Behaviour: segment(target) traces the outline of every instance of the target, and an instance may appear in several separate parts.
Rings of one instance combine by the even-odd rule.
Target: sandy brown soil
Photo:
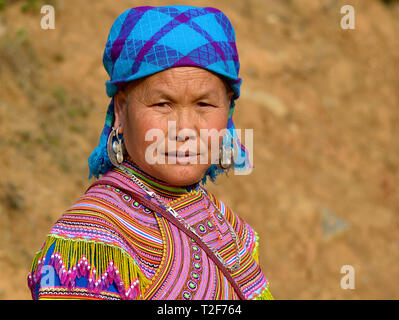
[[[208,188],[247,220],[261,234],[260,257],[263,270],[271,282],[271,291],[277,299],[399,299],[399,189],[399,4],[384,5],[380,0],[342,1],[293,0],[289,1],[256,0],[238,1],[150,1],[152,5],[169,4],[192,4],[217,7],[224,11],[235,26],[243,80],[242,95],[237,104],[235,119],[238,128],[254,128],[254,170],[251,175],[223,177]],[[56,7],[56,30],[40,29],[40,7],[21,11],[24,1],[11,1],[0,13],[0,299],[30,299],[25,279],[33,254],[41,245],[46,234],[56,220],[89,186],[87,158],[96,145],[102,128],[108,101],[104,86],[107,76],[102,66],[103,49],[110,26],[119,14],[130,7],[150,3],[146,1],[94,1],[49,1]],[[356,30],[340,29],[340,7],[345,4],[353,4],[356,15]],[[343,290],[340,286],[342,265],[352,265],[355,270],[355,290]]]

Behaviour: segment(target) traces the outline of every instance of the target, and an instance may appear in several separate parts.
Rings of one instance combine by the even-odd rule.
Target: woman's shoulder
[[[255,259],[258,259],[257,255],[259,243],[259,238],[258,234],[252,226],[242,217],[234,210],[233,210],[224,202],[220,199],[216,198],[216,196],[207,190],[208,195],[218,208],[223,215],[226,220],[233,228],[241,240],[244,246],[248,251],[252,252]]]
[[[89,242],[97,242],[106,245],[113,245],[128,251],[130,247],[126,244],[131,242],[133,238],[141,236],[146,229],[155,227],[156,221],[151,211],[140,204],[129,195],[117,188],[109,187],[105,185],[98,185],[88,190],[70,207],[64,212],[51,229],[49,235],[74,240],[83,240]]]
[[[257,272],[261,272],[259,266],[259,238],[258,234],[252,226],[248,223],[233,210],[228,206],[221,200],[216,198],[213,194],[207,191],[209,196],[224,216],[226,220],[234,229],[236,233],[239,237],[247,255],[252,257],[253,259],[252,265],[256,267]],[[258,299],[263,300],[274,299],[269,289],[269,282],[265,277],[264,279],[265,281],[261,287],[257,292],[253,292],[250,299]]]
[[[112,268],[114,282],[119,285],[117,292],[128,292],[129,288],[140,279],[140,287],[147,283],[147,279],[140,269],[140,253],[138,249],[146,232],[156,233],[155,227],[152,223],[150,211],[131,199],[124,193],[116,188],[110,188],[105,185],[99,185],[87,190],[72,206],[67,209],[55,223],[47,235],[45,242],[34,257],[28,279],[31,289],[39,283],[44,266],[53,268],[58,276],[58,287],[64,290],[70,283],[76,285],[78,278],[86,278],[86,286],[84,290],[94,290],[96,285],[100,288],[109,287],[110,279],[102,280],[109,276]],[[51,293],[55,293],[53,287]],[[119,273],[119,269],[124,271]],[[115,278],[116,273],[119,278]],[[90,283],[94,284],[91,288]]]

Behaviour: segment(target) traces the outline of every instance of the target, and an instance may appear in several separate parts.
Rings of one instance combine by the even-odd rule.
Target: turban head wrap
[[[224,78],[234,92],[231,102],[227,128],[232,137],[236,139],[241,158],[246,160],[239,164],[235,164],[236,169],[245,169],[250,166],[247,150],[238,139],[232,117],[236,99],[240,96],[240,87],[243,80],[238,76],[240,67],[235,38],[235,33],[231,23],[224,13],[215,8],[175,5],[158,7],[146,6],[131,8],[122,13],[115,21],[110,30],[103,56],[103,64],[110,78],[106,83],[106,93],[111,99],[106,115],[105,123],[98,146],[92,152],[88,160],[90,171],[89,180],[93,175],[98,178],[99,174],[104,174],[113,167],[107,153],[107,141],[114,122],[114,96],[127,82],[148,76],[173,67],[186,66],[200,67],[212,72]],[[223,170],[212,164],[205,174],[203,181],[208,177],[213,181],[218,174]]]

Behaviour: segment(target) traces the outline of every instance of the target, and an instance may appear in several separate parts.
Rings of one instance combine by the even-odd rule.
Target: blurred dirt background
[[[399,1],[364,0],[358,1],[316,0],[176,1],[46,0],[0,0],[0,299],[30,299],[25,279],[33,256],[39,248],[53,223],[85,190],[89,184],[87,158],[98,142],[108,104],[104,83],[108,79],[102,64],[102,55],[108,32],[115,18],[127,8],[142,5],[184,4],[217,7],[226,13],[235,27],[243,81],[242,96],[238,101],[234,118],[238,128],[254,128],[254,170],[251,175],[222,177],[208,188],[251,224],[260,234],[260,259],[263,270],[271,283],[271,291],[276,299],[399,299],[399,263]],[[40,8],[44,3],[55,6],[55,30],[42,30]],[[355,30],[342,30],[340,8],[347,3],[355,7]],[[342,265],[352,265],[355,270],[355,290],[343,290],[340,286]]]

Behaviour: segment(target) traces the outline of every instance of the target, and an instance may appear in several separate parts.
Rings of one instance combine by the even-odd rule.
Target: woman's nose
[[[184,142],[190,140],[196,140],[197,136],[196,131],[192,129],[188,128],[183,128],[178,131],[176,137],[176,141],[180,142]]]
[[[176,138],[175,136],[176,141],[184,141],[194,139],[196,138],[196,116],[193,111],[187,110],[182,110],[178,112],[177,111],[176,124]]]

